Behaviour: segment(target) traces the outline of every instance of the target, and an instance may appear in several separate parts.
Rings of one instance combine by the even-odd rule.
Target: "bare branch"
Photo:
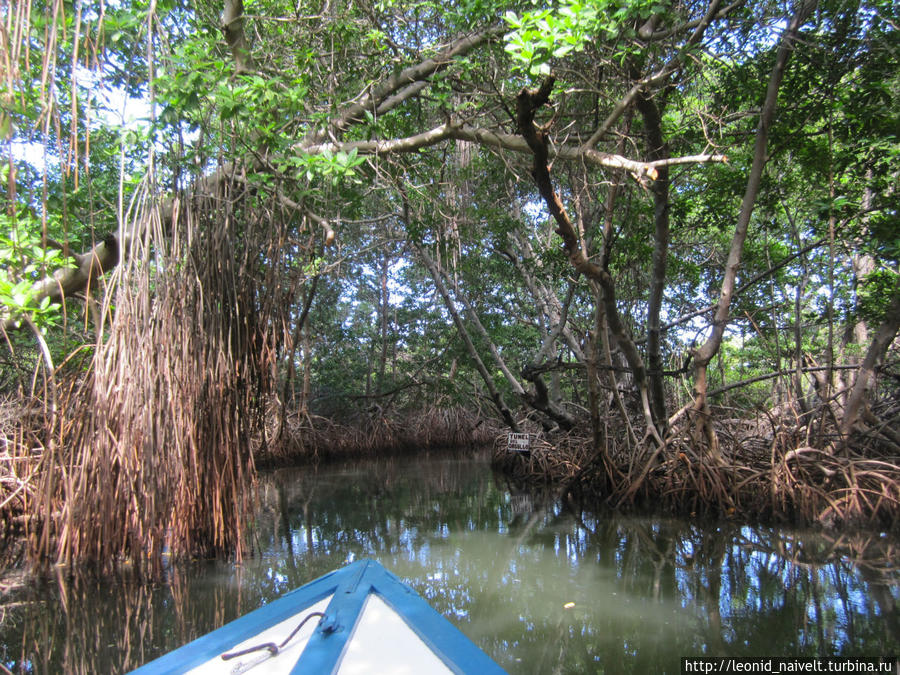
[[[526,154],[532,153],[528,143],[520,136],[448,122],[430,130],[411,136],[397,139],[349,142],[344,143],[326,142],[309,145],[298,144],[294,149],[307,154],[317,154],[327,151],[334,153],[341,151],[348,152],[353,150],[362,155],[380,155],[413,152],[453,139],[468,141],[490,148]],[[702,154],[663,159],[647,162],[630,159],[620,155],[572,145],[548,146],[547,155],[549,160],[557,159],[582,162],[590,165],[626,170],[640,177],[645,176],[655,178],[659,168],[666,166],[701,163],[725,163],[729,160],[725,154]]]
[[[443,69],[455,58],[467,54],[503,31],[503,26],[497,25],[454,41],[449,47],[433,58],[428,58],[388,78],[379,85],[362,92],[357,98],[356,102],[349,105],[336,117],[330,123],[327,131],[321,131],[312,134],[305,139],[304,144],[320,143],[329,134],[336,138],[354,124],[364,120],[366,111],[385,112],[419,92],[424,85],[420,84],[436,73]],[[399,95],[401,89],[405,90]]]
[[[802,0],[779,45],[775,65],[771,73],[766,95],[758,126],[752,164],[725,269],[719,301],[713,323],[711,336],[695,356],[695,364],[705,366],[718,350],[726,325],[737,273],[749,224],[761,183],[763,170],[768,160],[767,145],[769,128],[774,117],[778,93],[788,62],[801,27],[816,6],[816,0]]]

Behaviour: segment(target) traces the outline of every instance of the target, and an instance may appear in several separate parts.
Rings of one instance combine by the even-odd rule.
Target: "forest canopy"
[[[63,454],[92,481],[109,480],[131,546],[238,549],[255,458],[280,456],[329,440],[323,429],[355,427],[369,436],[405,425],[432,428],[438,411],[465,410],[472,425],[536,434],[585,482],[620,504],[668,488],[675,466],[691,473],[676,489],[689,492],[708,479],[713,510],[735,509],[734,484],[772,480],[755,463],[827,461],[834,477],[859,458],[895,465],[899,447],[896,333],[900,322],[898,7],[893,1],[755,1],[563,0],[551,3],[225,0],[215,3],[162,0],[99,3],[5,0],[2,24],[0,302],[4,342],[0,392],[12,400],[37,400],[45,427],[33,442]],[[865,514],[897,513],[897,485],[877,475],[873,483],[814,501],[810,516],[833,520],[835,503]],[[78,498],[44,465],[45,493],[65,515],[43,523],[42,547],[69,530]],[[60,543],[59,556],[105,556],[112,545],[97,533]],[[155,514],[128,505],[134,492],[159,496]],[[204,489],[216,496],[201,507],[191,497]],[[174,529],[173,512],[190,513]]]

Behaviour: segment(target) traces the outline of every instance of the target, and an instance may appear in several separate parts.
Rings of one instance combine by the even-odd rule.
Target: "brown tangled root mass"
[[[719,444],[717,455],[696,440],[689,423],[670,429],[661,448],[648,438],[637,443],[629,442],[626,432],[606,434],[606,445],[595,449],[593,439],[584,431],[553,437],[533,428],[530,452],[510,452],[505,433],[495,439],[492,465],[518,483],[552,483],[585,501],[621,508],[661,508],[673,513],[831,527],[867,527],[890,531],[900,526],[900,401],[884,401],[868,410],[866,423],[858,426],[848,437],[840,437],[834,425],[820,419],[804,422],[799,416],[763,414],[754,419],[721,419],[712,424]]]
[[[358,416],[351,420],[341,421],[305,414],[291,414],[282,419],[277,415],[269,416],[272,421],[256,455],[258,466],[268,466],[371,457],[446,449],[473,449],[490,445],[498,432],[496,424],[462,407],[455,406],[446,408],[435,407],[395,414],[375,414]]]

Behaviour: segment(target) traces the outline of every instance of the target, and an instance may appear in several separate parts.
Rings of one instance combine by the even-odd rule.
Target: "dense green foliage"
[[[240,194],[231,207],[239,222],[263,211],[286,227],[256,259],[258,279],[285,289],[278,372],[295,407],[332,416],[459,402],[509,406],[550,428],[613,404],[592,394],[586,369],[600,366],[599,386],[633,393],[634,360],[623,357],[600,309],[609,293],[572,266],[531,175],[533,157],[522,140],[515,96],[555,75],[549,103],[536,117],[551,138],[553,186],[578,229],[579,247],[612,278],[619,318],[667,403],[652,413],[659,427],[692,389],[690,352],[707,339],[754,151],[759,114],[782,35],[796,8],[777,2],[721,3],[587,0],[544,4],[470,0],[452,3],[231,1],[211,4],[182,1],[115,3],[101,11],[58,0],[6,3],[11,17],[28,5],[33,46],[13,32],[3,48],[11,76],[0,83],[5,186],[0,297],[5,319],[26,313],[40,328],[60,330],[60,306],[31,292],[33,283],[67,261],[50,239],[81,253],[128,221],[128,203],[146,187],[159,196],[200,193],[227,178]],[[896,3],[822,1],[803,22],[780,90],[723,345],[709,371],[710,390],[770,374],[724,402],[770,408],[821,383],[811,372],[788,384],[796,370],[857,362],[872,331],[889,318],[898,289],[897,134],[900,105]],[[122,125],[112,113],[129,97],[143,101],[145,120]],[[634,168],[655,160],[660,176]],[[43,148],[39,162],[26,148]],[[621,155],[637,164],[614,164]]]
[[[58,323],[59,303],[54,303],[46,296],[38,300],[35,296],[34,285],[46,276],[67,265],[67,259],[59,249],[45,247],[41,235],[41,223],[33,218],[26,211],[12,217],[0,213],[0,304],[4,305],[14,318],[28,320],[43,330]]]

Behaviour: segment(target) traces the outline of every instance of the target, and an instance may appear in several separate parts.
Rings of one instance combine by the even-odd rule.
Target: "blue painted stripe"
[[[339,666],[342,656],[359,620],[367,598],[371,590],[371,577],[376,566],[381,567],[377,562],[363,559],[359,573],[352,576],[339,586],[327,608],[326,615],[317,627],[291,674],[297,675],[334,673]]]

